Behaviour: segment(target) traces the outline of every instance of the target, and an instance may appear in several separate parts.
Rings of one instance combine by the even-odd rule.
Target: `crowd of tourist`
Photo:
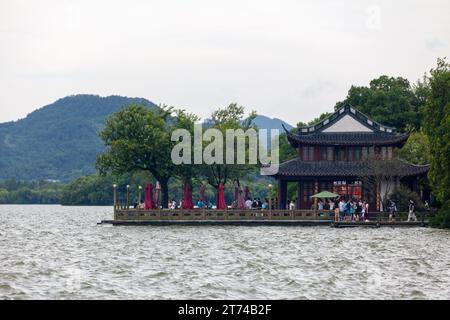
[[[341,198],[337,204],[336,208],[334,208],[335,214],[335,220],[352,221],[358,221],[363,220],[363,221],[368,219],[369,205],[367,201],[359,199],[360,200],[351,199],[346,201],[344,198]]]
[[[351,199],[347,200],[343,197],[334,200],[328,199],[319,199],[316,204],[312,205],[311,209],[320,211],[327,210],[334,212],[335,221],[368,221],[369,205],[367,201],[359,199]],[[248,198],[245,202],[245,209],[254,210],[262,210],[269,209],[269,201],[266,197],[263,201],[259,198]],[[414,200],[409,200],[408,213],[408,221],[417,221],[415,205]],[[388,208],[389,214],[389,221],[394,222],[397,212],[397,208],[396,204],[393,200],[389,200],[389,204]],[[202,209],[214,209],[215,205],[210,201],[205,201],[199,199],[195,204],[195,208]],[[183,208],[183,199],[178,202],[174,198],[168,201],[168,209],[178,209]],[[292,200],[287,202],[286,209],[289,210],[297,210],[296,202]],[[138,201],[136,200],[134,204],[134,208],[139,209],[144,209],[145,207],[144,201]],[[237,201],[233,201],[230,207],[232,209],[239,209]],[[276,208],[277,199],[272,200],[272,209]],[[428,203],[426,203],[426,208],[428,207]]]
[[[355,221],[366,220],[368,217],[369,208],[369,204],[367,201],[359,199],[352,199],[346,200],[342,197],[335,200],[329,199],[318,199],[317,204],[312,204],[311,209],[320,211],[327,210],[334,211],[336,221]],[[292,200],[288,203],[287,208],[289,210],[295,210],[296,206],[295,201]]]
[[[267,198],[263,200],[259,198],[248,198],[245,202],[244,200],[245,209],[269,209],[269,201]],[[194,207],[200,209],[214,209],[215,207],[214,203],[210,201],[206,200],[198,199]],[[183,199],[178,202],[173,199],[169,201],[168,206],[169,209],[176,209],[183,208]],[[237,201],[233,201],[229,207],[231,209],[239,209]],[[273,204],[272,207],[274,209]]]

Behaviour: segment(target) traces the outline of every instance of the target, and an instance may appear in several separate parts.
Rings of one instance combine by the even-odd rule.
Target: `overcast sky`
[[[292,124],[309,120],[333,108],[336,101],[344,99],[351,84],[367,86],[371,79],[383,74],[405,77],[414,82],[434,65],[437,57],[447,56],[450,51],[450,0],[417,1],[343,0],[318,1],[172,0],[157,1],[145,0],[102,1],[48,0],[0,0],[0,122],[21,119],[30,112],[67,95],[82,93],[143,97],[155,102],[183,107],[203,117],[208,116],[213,109],[236,102],[261,114],[280,118]]]

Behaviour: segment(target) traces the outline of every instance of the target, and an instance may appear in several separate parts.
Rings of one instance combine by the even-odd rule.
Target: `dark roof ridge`
[[[368,146],[379,145],[384,146],[393,145],[403,145],[409,137],[409,133],[394,134],[385,132],[358,132],[326,133],[318,132],[306,134],[297,134],[286,131],[288,142],[294,147],[298,147],[298,144],[317,145],[343,145]]]
[[[343,113],[350,115],[358,121],[364,125],[372,128],[377,131],[391,133],[395,133],[396,129],[392,127],[381,124],[378,122],[373,120],[368,116],[348,103],[343,106],[327,117],[323,119],[314,125],[297,128],[298,134],[307,134],[316,132],[321,129],[322,130],[328,127],[333,122],[330,120],[334,120],[341,117]],[[364,118],[365,122],[358,118],[358,115],[363,118]],[[383,128],[384,130],[380,129]]]
[[[370,161],[359,161],[355,162],[347,161],[304,161],[297,157],[280,164],[278,173],[274,176],[301,177],[301,176],[310,177],[326,176],[330,177],[356,177],[370,174],[371,170]],[[406,162],[402,159],[396,158],[391,161],[399,161],[399,165],[398,170],[401,170],[400,176],[404,177],[421,175],[427,173],[429,169],[429,165],[416,165]]]

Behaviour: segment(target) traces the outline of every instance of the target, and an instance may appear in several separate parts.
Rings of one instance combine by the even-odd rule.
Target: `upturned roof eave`
[[[321,131],[333,124],[333,122],[339,119],[347,114],[349,115],[362,124],[376,131],[385,132],[380,129],[389,130],[393,133],[397,130],[393,127],[381,124],[368,116],[362,112],[355,108],[350,104],[346,104],[327,117],[318,122],[313,125],[302,127],[298,129],[300,135],[307,134],[318,131]],[[305,130],[304,134],[301,130]]]
[[[292,147],[297,148],[299,144],[316,145],[342,145],[365,146],[378,146],[383,145],[388,146],[397,145],[401,146],[408,140],[409,134],[407,133],[399,135],[395,135],[377,140],[376,139],[367,141],[355,139],[356,140],[342,141],[337,141],[333,139],[314,140],[314,134],[307,135],[298,135],[288,132],[287,133],[287,138]],[[338,135],[343,133],[339,133],[331,134],[330,132],[330,137]],[[353,134],[360,134],[358,131]],[[353,133],[348,133],[349,136]],[[367,133],[368,136],[372,133]]]
[[[359,177],[371,174],[363,171],[371,170],[364,167],[365,162],[335,162],[321,161],[317,162],[311,161],[303,161],[298,158],[295,158],[280,164],[279,172],[274,176],[275,178],[282,177],[288,178],[307,177],[337,177],[341,176],[348,177]],[[429,169],[429,165],[415,165],[400,159],[396,159],[396,161],[400,161],[403,168],[401,174],[398,175],[404,177],[415,176],[420,176],[426,174]],[[331,166],[333,170],[329,168],[321,168],[317,166],[323,164]],[[285,168],[293,163],[296,168]],[[353,164],[356,168],[350,172],[347,170],[351,169]],[[302,166],[305,168],[300,168],[297,166]],[[326,173],[325,169],[330,170]],[[342,168],[338,168],[341,166],[345,166]]]

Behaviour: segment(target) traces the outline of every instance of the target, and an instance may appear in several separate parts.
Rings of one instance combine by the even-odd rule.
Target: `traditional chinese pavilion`
[[[278,181],[278,209],[286,209],[287,200],[287,183],[296,183],[298,192],[296,204],[298,209],[311,209],[317,200],[312,200],[310,196],[321,191],[331,191],[346,198],[363,199],[369,202],[370,211],[380,210],[380,195],[383,185],[376,188],[368,188],[361,177],[371,175],[373,166],[369,160],[375,158],[394,164],[398,177],[398,183],[402,183],[417,191],[417,182],[419,177],[426,175],[429,166],[419,166],[408,163],[396,157],[394,149],[403,147],[408,138],[408,133],[397,133],[395,129],[375,122],[362,113],[348,104],[314,126],[299,128],[295,134],[286,130],[288,140],[292,147],[298,149],[298,157],[280,164],[279,172],[275,176]]]

